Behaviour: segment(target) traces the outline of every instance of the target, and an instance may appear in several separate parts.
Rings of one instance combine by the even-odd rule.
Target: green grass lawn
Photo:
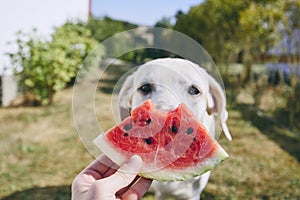
[[[72,97],[72,89],[67,89],[55,95],[55,104],[51,106],[42,108],[22,107],[16,108],[0,109],[0,199],[24,200],[29,199],[51,199],[55,200],[70,199],[70,185],[75,175],[93,160],[81,143],[74,126],[71,107]],[[227,141],[223,135],[219,141],[231,157],[222,163],[213,170],[210,181],[202,195],[202,199],[300,199],[300,141],[292,133],[266,118],[260,116],[248,105],[229,105],[229,127],[233,136],[233,141]],[[101,105],[106,105],[105,100],[108,104],[110,99],[107,94],[103,94]],[[105,118],[107,129],[113,125],[113,121]],[[153,195],[149,193],[143,199],[153,200]],[[101,113],[105,113],[109,106],[101,108]],[[99,119],[106,116],[99,114]]]

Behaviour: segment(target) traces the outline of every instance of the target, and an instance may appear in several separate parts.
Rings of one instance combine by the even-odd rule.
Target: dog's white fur
[[[119,105],[119,113],[122,120],[129,115],[129,111],[133,109],[149,98],[156,104],[159,109],[166,110],[171,110],[177,107],[181,102],[185,103],[203,125],[208,129],[210,134],[215,137],[216,128],[222,128],[227,138],[231,141],[231,136],[227,127],[226,122],[228,114],[225,108],[226,104],[225,96],[223,91],[219,84],[204,69],[193,63],[187,60],[174,58],[164,58],[151,61],[139,67],[138,70],[128,77],[125,81],[120,91],[118,99]],[[210,171],[200,176],[191,180],[178,182],[160,182],[154,181],[152,187],[155,192],[156,199],[166,199],[170,197],[176,199],[189,199],[187,200],[199,199],[202,191],[206,185],[210,175]],[[149,83],[151,86],[151,91],[145,94],[141,90],[141,86]],[[198,90],[200,94],[190,94],[188,90],[192,88]]]

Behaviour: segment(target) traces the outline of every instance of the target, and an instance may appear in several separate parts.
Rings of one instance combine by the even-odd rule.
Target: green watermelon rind
[[[152,179],[164,182],[177,181],[183,181],[188,180],[201,175],[208,171],[212,170],[217,165],[229,157],[229,156],[219,144],[218,147],[214,153],[208,158],[194,166],[191,166],[184,169],[176,170],[165,168],[167,169],[160,169],[152,172],[148,172],[144,173],[142,171],[139,175],[143,177]]]
[[[139,173],[140,176],[164,182],[177,181],[182,181],[190,179],[199,176],[212,169],[217,165],[229,157],[229,156],[221,146],[217,142],[214,148],[214,153],[196,165],[194,166],[187,167],[184,169],[171,169],[167,167],[163,168],[157,168],[149,163],[143,163],[143,164]],[[94,140],[94,144],[106,155],[115,163],[120,166],[128,160],[133,154],[122,150],[118,150],[105,136],[105,134],[101,134]]]

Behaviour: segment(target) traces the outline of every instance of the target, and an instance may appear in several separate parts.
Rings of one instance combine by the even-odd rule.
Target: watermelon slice
[[[127,118],[107,132],[98,136],[94,142],[102,152],[118,165],[122,164],[134,154],[138,155],[143,159],[143,164],[139,175],[144,177],[162,181],[174,181],[190,179],[212,169],[219,163],[228,157],[228,155],[215,139],[210,136],[205,128],[197,120],[183,103],[178,106],[175,110],[167,112],[156,109],[155,105],[149,100],[148,100],[132,111],[131,116]]]

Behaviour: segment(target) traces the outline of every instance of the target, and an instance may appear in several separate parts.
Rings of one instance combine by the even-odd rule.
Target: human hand
[[[72,184],[72,200],[114,200],[118,199],[127,200],[136,200],[141,198],[149,188],[151,184],[152,180],[136,176],[142,164],[142,159],[138,156],[133,156],[125,163],[120,167],[115,164],[105,155],[101,155],[85,169],[77,175]]]

